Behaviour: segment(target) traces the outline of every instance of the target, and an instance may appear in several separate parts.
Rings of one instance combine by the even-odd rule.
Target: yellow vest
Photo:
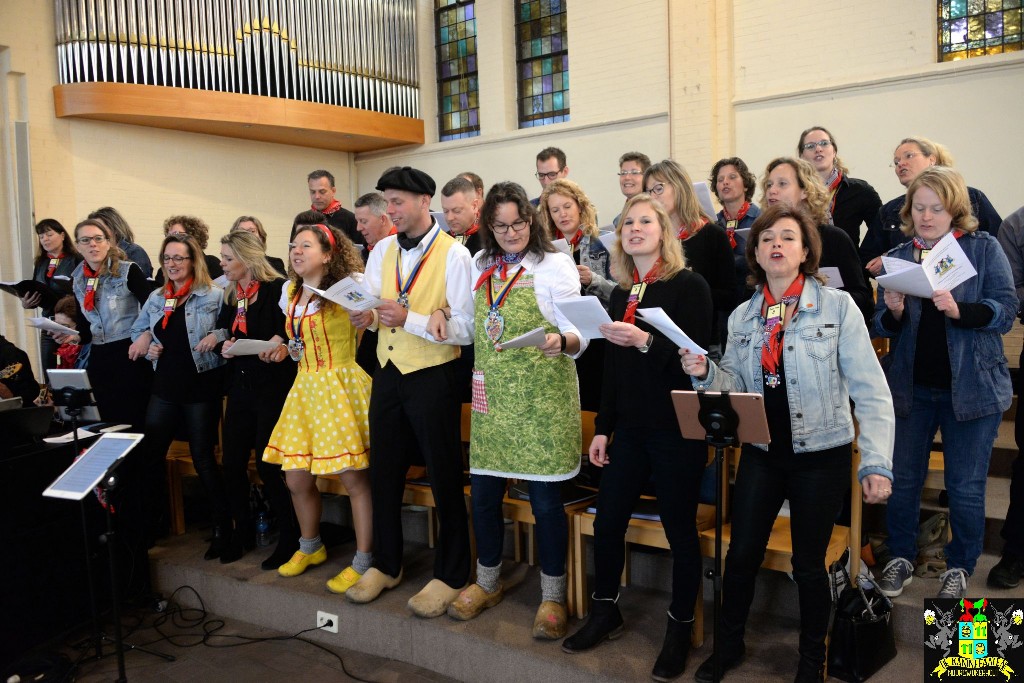
[[[407,332],[402,328],[391,328],[381,325],[379,329],[377,356],[381,366],[385,366],[389,360],[404,374],[435,366],[456,359],[459,347],[434,342]],[[448,306],[446,295],[446,269],[447,253],[456,240],[441,230],[433,246],[428,259],[409,293],[409,310],[427,316],[438,309]],[[398,295],[395,273],[396,263],[399,256],[399,248],[396,239],[387,248],[382,260],[381,285],[381,299],[397,300]],[[408,273],[403,271],[403,276],[407,277]]]

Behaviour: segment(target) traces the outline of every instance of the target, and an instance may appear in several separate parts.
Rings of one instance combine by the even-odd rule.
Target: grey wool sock
[[[323,544],[320,536],[319,535],[311,539],[301,538],[299,540],[299,550],[307,555],[313,554],[323,546]]]
[[[542,601],[549,601],[562,604],[566,603],[566,595],[567,577],[565,574],[555,577],[547,575],[542,572],[541,579]]]
[[[357,550],[352,561],[352,568],[361,575],[365,573],[372,566],[372,553],[363,552]]]
[[[500,576],[501,565],[493,567],[486,567],[477,562],[477,575],[476,582],[486,593],[494,593],[498,588],[498,584]]]

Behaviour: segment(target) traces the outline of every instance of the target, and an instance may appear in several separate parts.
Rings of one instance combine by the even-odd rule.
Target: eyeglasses
[[[813,151],[816,147],[825,148],[832,146],[831,140],[825,139],[815,142],[811,142],[805,143],[800,146],[803,151]]]
[[[909,151],[900,156],[894,157],[891,167],[898,167],[901,162],[908,163],[914,158],[922,154],[919,152],[909,152]]]
[[[617,175],[621,177],[626,176],[642,175],[643,171],[636,169],[632,169],[630,170],[623,170],[618,172]]]
[[[106,237],[102,235],[98,235],[91,237],[80,237],[76,239],[76,243],[81,246],[88,246],[90,243],[99,245],[107,241]]]
[[[539,172],[535,173],[535,177],[539,180],[541,179],[554,180],[561,174],[564,169],[560,169],[556,171],[544,173]]]
[[[192,258],[189,256],[179,256],[181,255],[170,256],[164,255],[161,260],[165,264],[172,262],[177,265],[181,263],[186,260],[190,260]]]
[[[513,229],[516,233],[521,232],[529,226],[529,222],[525,220],[519,220],[511,224],[493,223],[491,227],[494,233],[499,234],[504,234],[508,233],[509,229]]]
[[[665,190],[665,187],[664,183],[659,183],[646,190],[649,195],[656,196],[661,196]]]

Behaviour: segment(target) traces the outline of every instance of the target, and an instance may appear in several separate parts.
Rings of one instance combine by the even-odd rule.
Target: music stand
[[[681,432],[685,438],[703,440],[715,448],[716,487],[715,544],[713,568],[704,575],[713,582],[713,622],[714,626],[713,681],[721,681],[720,654],[720,618],[722,587],[722,558],[724,456],[725,448],[743,443],[770,443],[770,438],[762,395],[754,393],[704,392],[672,391],[672,398]]]
[[[100,541],[107,545],[110,570],[112,617],[114,632],[113,641],[118,664],[118,683],[127,681],[125,670],[124,653],[125,648],[142,651],[172,662],[175,657],[124,642],[121,627],[120,602],[120,583],[114,546],[116,536],[110,502],[112,493],[118,483],[118,477],[115,471],[124,458],[143,438],[142,434],[112,433],[102,435],[45,490],[42,495],[49,497],[80,501],[82,508],[82,517],[90,595],[94,626],[93,635],[95,651],[94,659],[98,660],[105,656],[102,651],[103,641],[110,640],[101,632],[99,614],[90,559],[91,548],[89,543],[84,506],[84,499],[98,484],[103,491],[105,499],[106,532],[100,536]]]

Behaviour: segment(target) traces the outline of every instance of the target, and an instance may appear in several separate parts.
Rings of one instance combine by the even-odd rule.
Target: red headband
[[[332,251],[337,249],[335,238],[331,229],[323,224],[315,224],[315,226],[323,231],[326,235],[330,243]]]

